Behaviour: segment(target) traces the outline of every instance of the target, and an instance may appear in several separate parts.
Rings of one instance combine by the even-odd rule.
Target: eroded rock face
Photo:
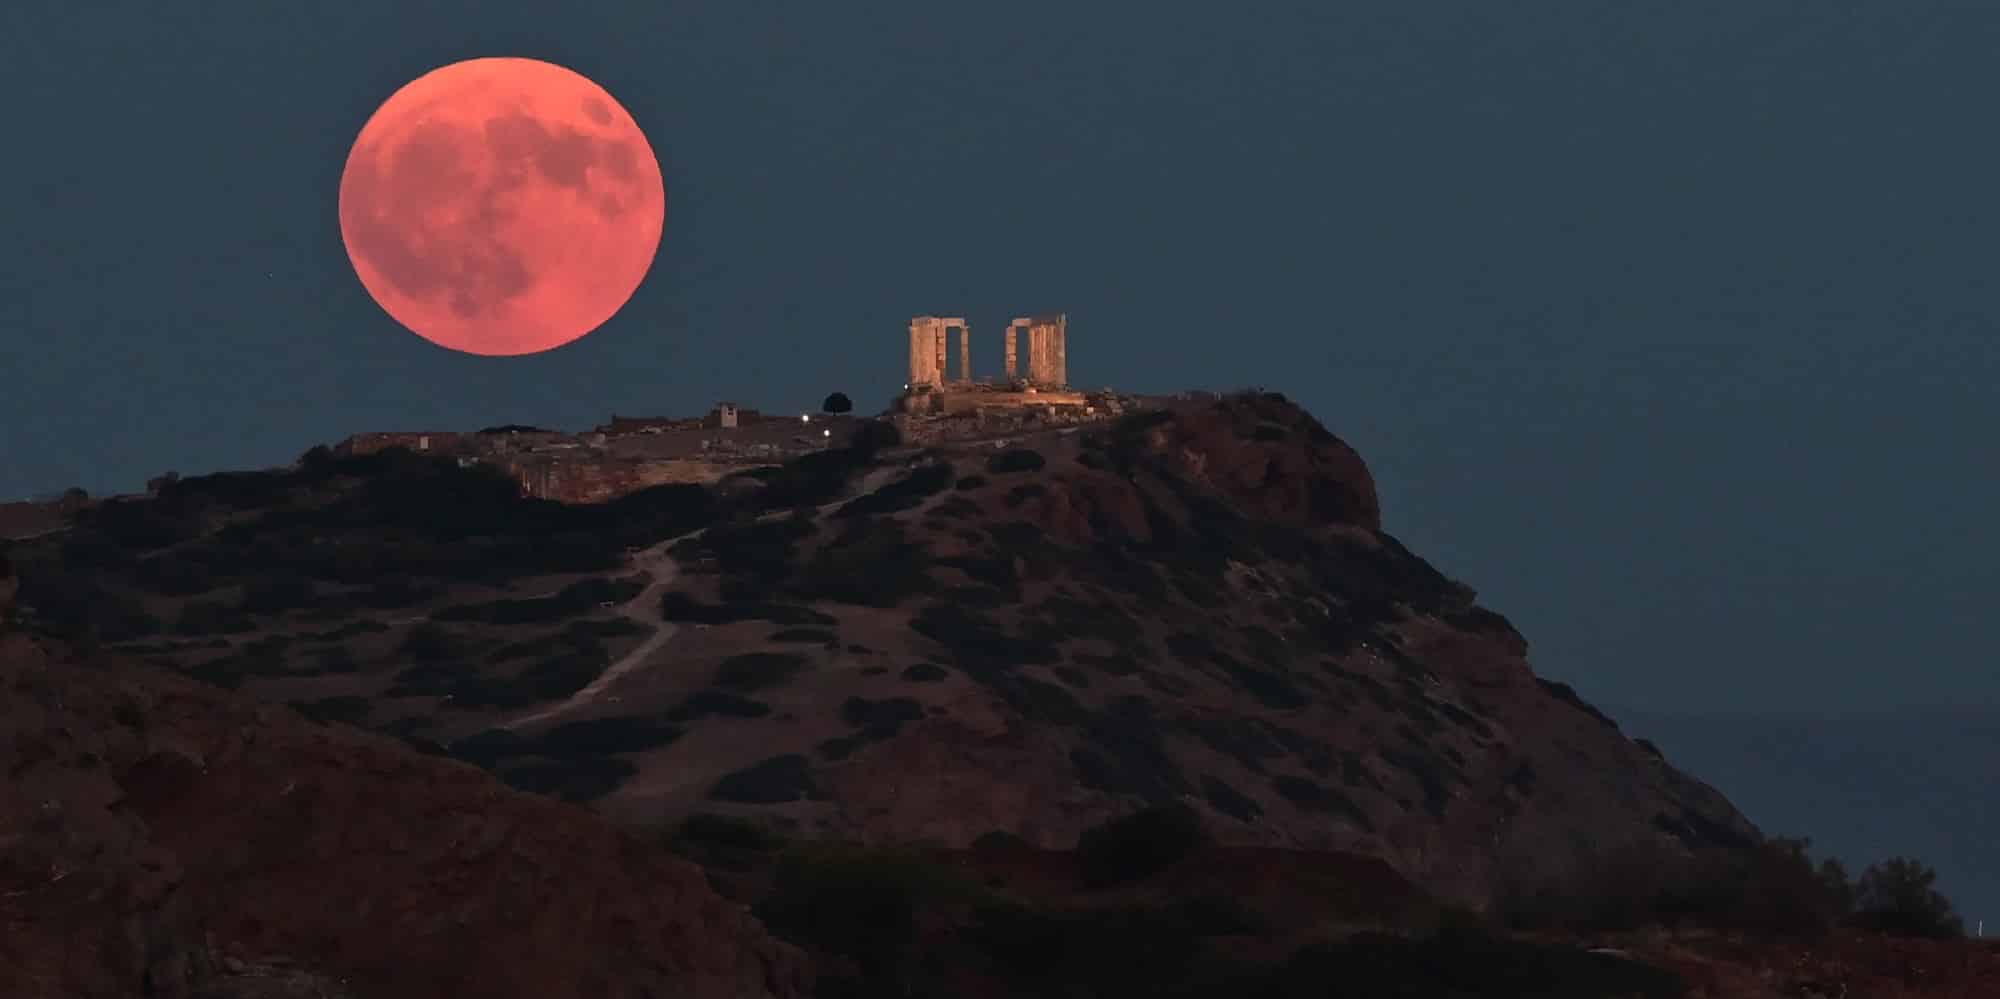
[[[1729,851],[1755,841],[1759,833],[1717,792],[1644,751],[1569,689],[1534,677],[1525,640],[1511,624],[1383,531],[1372,479],[1357,454],[1284,399],[1266,394],[1133,419],[1098,435],[1020,444],[1042,455],[958,456],[953,474],[988,480],[903,521],[905,533],[954,565],[993,558],[976,577],[996,585],[982,597],[914,601],[916,641],[884,647],[890,670],[915,660],[945,663],[959,672],[923,692],[933,712],[849,754],[813,756],[822,799],[786,807],[790,815],[819,817],[831,834],[881,842],[934,841],[963,846],[988,829],[1008,830],[1044,847],[1069,847],[1084,828],[1148,802],[1194,801],[1225,843],[1347,851],[1382,857],[1430,891],[1477,907],[1509,879],[1561,875],[1599,851],[1633,847]],[[852,671],[803,675],[789,703],[836,704],[861,687]],[[839,604],[819,604],[830,615],[848,621]]]
[[[386,739],[306,722],[285,709],[252,706],[215,691],[140,667],[75,657],[65,649],[17,633],[0,639],[0,763],[10,775],[0,795],[0,994],[66,996],[190,995],[229,970],[276,957],[363,996],[797,996],[808,986],[802,957],[710,890],[699,870],[577,808],[511,791],[472,767],[415,753]]]
[[[1345,523],[1376,531],[1382,526],[1375,482],[1359,454],[1303,410],[1275,393],[1226,398],[1206,408],[1179,413],[1174,419],[1161,423],[1148,436],[1148,446],[1190,481],[1210,487],[1233,502],[1246,515],[1285,524],[1322,526]]]

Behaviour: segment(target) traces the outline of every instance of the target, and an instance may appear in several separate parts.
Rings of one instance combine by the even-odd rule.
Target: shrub
[[[1850,889],[1839,863],[1830,861],[1815,869],[1807,856],[1808,840],[1774,838],[1746,849],[1708,852],[1692,856],[1649,845],[1633,845],[1596,855],[1568,873],[1530,885],[1516,880],[1503,885],[1494,904],[1494,914],[1514,928],[1560,927],[1593,931],[1626,931],[1653,924],[1691,925],[1768,934],[1816,934],[1834,926],[1848,909]]]
[[[951,487],[954,471],[949,463],[935,462],[919,466],[898,479],[872,492],[846,503],[835,512],[834,516],[844,518],[891,513],[912,508],[920,504],[926,498]]]
[[[1365,932],[1302,948],[1277,967],[1240,986],[1236,994],[1281,997],[1326,995],[1328,982],[1338,982],[1343,996],[1535,996],[1544,999],[1598,999],[1609,995],[1642,999],[1679,999],[1690,991],[1679,974],[1608,954],[1590,953],[1573,947],[1517,941],[1475,928],[1448,927],[1426,937],[1414,938],[1383,932]]]
[[[94,529],[122,548],[135,551],[145,551],[164,548],[198,537],[202,530],[201,519],[192,509],[164,499],[114,499],[80,511],[75,519],[78,526]]]
[[[922,608],[912,620],[911,629],[939,643],[953,654],[961,668],[983,677],[1007,671],[1018,665],[1054,663],[1062,659],[1059,649],[1052,643],[1021,638],[1006,632],[988,618],[954,603],[933,603]]]
[[[771,708],[765,703],[719,690],[707,689],[689,695],[667,713],[668,720],[678,722],[692,721],[711,716],[746,718],[764,717],[771,713]]]
[[[1680,879],[1663,907],[1668,918],[1692,918],[1704,923],[1772,933],[1815,933],[1828,929],[1848,914],[1852,905],[1852,892],[1841,864],[1830,859],[1815,869],[1808,856],[1809,839],[1771,838],[1749,849],[1729,854],[1710,854],[1694,865],[1695,875]]]
[[[852,402],[847,395],[839,391],[835,391],[827,396],[823,402],[821,408],[823,412],[831,414],[843,414],[851,412],[853,408]]]
[[[952,496],[946,498],[933,507],[931,512],[934,517],[943,518],[962,519],[977,516],[981,511],[981,507],[971,500],[961,496]]]
[[[941,682],[949,677],[949,671],[938,665],[927,663],[920,663],[909,667],[902,671],[901,675],[904,680],[915,682]]]
[[[781,625],[830,627],[837,624],[837,619],[806,607],[764,602],[727,602],[719,604],[706,604],[681,591],[670,591],[662,595],[661,614],[666,621],[719,625],[751,620],[762,620]]]
[[[904,442],[901,433],[895,424],[884,420],[870,419],[861,422],[849,440],[848,449],[861,459],[871,460],[881,451],[900,446]]]
[[[1183,804],[1149,807],[1086,829],[1080,838],[1076,853],[1087,885],[1102,888],[1146,877],[1177,863],[1208,840],[1197,812]]]
[[[715,682],[720,686],[742,691],[758,690],[780,685],[807,667],[811,662],[806,656],[789,653],[765,652],[753,652],[732,656],[722,661],[716,670]]]
[[[299,470],[314,476],[329,474],[334,469],[336,462],[335,456],[331,448],[323,444],[311,446],[294,461]]]
[[[820,755],[828,761],[839,761],[847,759],[870,742],[868,734],[864,732],[856,732],[846,735],[834,737],[821,741],[816,748]]]
[[[218,583],[211,572],[201,563],[178,554],[152,556],[138,562],[134,579],[139,585],[153,593],[174,596],[188,596],[206,592],[216,587]]]
[[[580,619],[566,623],[561,633],[565,640],[574,640],[584,636],[595,638],[609,638],[651,633],[652,629],[627,617],[620,617]]]
[[[1306,810],[1338,815],[1362,829],[1372,831],[1375,827],[1364,811],[1342,792],[1337,789],[1328,787],[1306,778],[1287,775],[1273,778],[1271,782],[1274,790],[1283,797]]]
[[[611,793],[628,777],[636,772],[636,767],[628,761],[613,757],[574,757],[559,760],[539,761],[514,765],[504,770],[500,775],[505,782],[521,790],[558,797],[571,802],[587,802]]]
[[[576,649],[564,655],[545,660],[523,672],[512,686],[514,693],[527,696],[531,702],[565,698],[575,694],[601,675],[609,662],[600,646],[595,649]]]
[[[894,607],[911,597],[936,588],[927,574],[928,560],[925,548],[907,539],[900,525],[891,519],[853,522],[840,536],[820,547],[802,568],[795,592],[804,597],[883,608]]]
[[[553,757],[566,757],[639,752],[673,743],[685,733],[680,728],[642,717],[613,717],[569,722],[553,727],[536,740],[536,752]]]
[[[1376,755],[1386,763],[1402,771],[1414,780],[1422,793],[1424,810],[1434,818],[1442,818],[1451,798],[1449,783],[1457,775],[1446,761],[1421,748],[1406,750],[1391,747],[1377,750]],[[1398,734],[1408,741],[1416,741],[1411,734],[1399,727]]]
[[[1255,801],[1239,792],[1218,777],[1206,774],[1202,780],[1202,791],[1207,802],[1219,813],[1245,823],[1252,822],[1262,814],[1262,809]]]
[[[767,639],[774,643],[782,643],[825,644],[838,642],[838,636],[835,632],[811,628],[786,628],[772,633]]]
[[[1012,559],[998,556],[984,557],[976,555],[943,556],[935,560],[938,566],[956,568],[978,583],[993,587],[1010,594],[1018,591],[1020,581]]]
[[[420,663],[436,663],[448,660],[462,653],[466,645],[465,640],[445,628],[426,622],[413,627],[406,635],[400,646],[401,651]]]
[[[1046,496],[1047,488],[1040,483],[1025,483],[1011,488],[1006,494],[1003,500],[1004,505],[1010,509],[1017,508],[1029,499]]]
[[[1044,996],[1174,996],[1259,994],[1226,989],[1204,990],[1189,987],[1193,962],[1201,947],[1185,906],[1143,907],[1124,905],[1073,911],[1041,911],[1014,902],[979,906],[970,937],[1001,970],[1011,988],[1004,994]],[[1328,979],[1321,982],[1317,996],[1328,994]]]
[[[358,664],[355,657],[349,648],[343,645],[335,645],[318,652],[316,659],[316,671],[324,674],[357,672]]]
[[[312,606],[317,595],[316,587],[309,579],[295,576],[285,576],[254,581],[246,585],[239,607],[244,612],[254,614],[273,614]]]
[[[490,770],[500,761],[532,752],[535,741],[510,729],[488,729],[453,743],[448,747],[451,756]]]
[[[711,813],[695,813],[686,817],[677,828],[675,835],[677,841],[738,850],[768,851],[783,845],[783,839],[760,824],[742,818]]]
[[[850,696],[842,705],[842,718],[849,725],[867,730],[870,738],[878,740],[894,736],[905,723],[923,719],[923,708],[913,699],[903,697],[875,700]]]
[[[995,829],[981,834],[971,842],[970,847],[973,851],[986,853],[1019,851],[1030,848],[1030,844],[1021,836],[1009,830]]]
[[[432,616],[437,621],[473,621],[497,624],[515,624],[553,621],[588,613],[603,603],[625,603],[643,591],[645,584],[633,579],[596,578],[578,581],[547,597],[505,600],[446,607]]]
[[[1035,524],[1026,521],[1014,520],[994,525],[988,528],[988,533],[1003,549],[1019,553],[1033,548],[1046,542],[1045,532]]]
[[[1277,672],[1231,664],[1224,666],[1236,683],[1265,705],[1280,710],[1291,710],[1301,708],[1311,703],[1310,697]]]
[[[1676,873],[1686,868],[1684,860],[1655,846],[1628,846],[1590,856],[1572,870],[1538,878],[1515,876],[1504,882],[1496,893],[1492,911],[1505,925],[1517,929],[1557,928],[1616,932],[1635,930],[1659,919],[1659,908]]]
[[[255,624],[251,618],[239,610],[217,602],[196,600],[184,605],[175,625],[176,632],[185,635],[230,634],[254,630]]]
[[[364,606],[376,609],[400,609],[427,602],[442,595],[443,587],[435,583],[427,583],[401,576],[391,576],[374,581],[357,595],[359,600]]]
[[[42,627],[53,633],[85,640],[120,642],[151,636],[163,630],[163,623],[146,612],[140,599],[104,585],[99,574],[44,563],[21,566],[15,603],[35,609]]]
[[[138,560],[133,554],[111,539],[97,532],[85,530],[72,530],[61,546],[62,562],[75,569],[108,570],[128,568],[136,564]]]
[[[356,695],[345,695],[322,698],[316,700],[292,702],[292,707],[308,718],[321,723],[336,722],[358,725],[367,717],[371,706],[369,698]]]
[[[770,758],[722,777],[711,787],[708,796],[715,800],[752,804],[779,804],[805,799],[818,799],[819,791],[811,776],[809,763],[803,755],[787,754]]]
[[[1058,680],[1067,686],[1081,690],[1091,686],[1089,675],[1083,671],[1073,666],[1062,665],[1055,667],[1053,671]]]
[[[1897,857],[1868,867],[1856,882],[1854,890],[1855,924],[1864,928],[1897,935],[1933,938],[1954,938],[1963,935],[1963,925],[1948,899],[1934,889],[1935,871],[1912,859]]]
[[[1047,461],[1038,451],[1022,448],[1015,448],[1002,451],[987,460],[987,473],[996,475],[1037,471],[1045,467]]]
[[[754,908],[759,919],[784,937],[846,958],[855,963],[859,980],[844,994],[874,996],[908,995],[916,950],[918,913],[925,900],[959,891],[955,876],[909,851],[822,846],[794,850],[780,862],[769,896]]]

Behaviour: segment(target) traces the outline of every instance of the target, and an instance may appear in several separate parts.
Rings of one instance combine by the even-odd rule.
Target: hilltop
[[[1022,960],[1111,996],[1149,953],[1181,953],[1193,964],[1157,967],[1190,994],[1280,994],[1331,975],[1419,976],[1443,962],[1498,989],[1541,980],[1667,996],[1704,981],[1737,996],[1779,955],[1823,970],[1825,950],[1730,951],[1730,938],[1615,937],[1618,955],[1581,955],[1575,936],[1500,939],[1484,920],[1616,902],[1634,865],[1677,886],[1684,911],[1752,922],[1785,905],[1793,861],[1715,792],[1562,685],[1535,676],[1512,624],[1395,540],[1362,457],[1282,395],[1257,392],[1142,406],[1115,416],[952,438],[908,421],[854,420],[838,440],[786,460],[574,506],[527,495],[506,469],[393,447],[362,454],[313,449],[291,468],[184,478],[78,511],[69,530],[13,544],[24,632],[9,638],[9,683],[51,689],[34,712],[0,717],[43,740],[48,779],[124,846],[110,856],[175,855],[197,915],[160,916],[169,936],[196,928],[322,969],[382,971],[421,943],[375,927],[386,910],[433,928],[465,919],[487,947],[512,948],[492,909],[508,871],[563,869],[534,906],[582,905],[620,929],[542,973],[665,974],[788,995],[804,987],[796,956],[658,851],[698,860],[715,888],[809,951],[820,994],[916,978],[965,996],[1020,994]],[[384,866],[380,857],[449,857],[501,814],[510,853],[472,877]],[[252,873],[279,895],[346,899],[305,919],[231,894]],[[701,955],[648,973],[624,967],[634,948]],[[103,934],[133,917],[99,908],[65,925]],[[1157,863],[1104,880],[1101,857],[1156,855]],[[76,859],[102,848],[66,832],[45,849]],[[659,908],[622,917],[622,876]],[[681,927],[671,946],[634,943],[652,927]],[[1064,937],[1092,941],[1056,960],[1047,949]],[[1401,936],[1344,938],[1340,927],[1385,929]],[[139,858],[119,878],[152,885]],[[520,947],[556,946],[531,928]],[[69,738],[107,741],[76,755]]]
[[[390,733],[487,766],[516,786],[565,796],[643,828],[712,806],[817,836],[962,845],[997,829],[1049,848],[1069,845],[1084,827],[1148,802],[1194,801],[1227,842],[1351,851],[1382,857],[1432,891],[1479,905],[1502,873],[1572,869],[1591,853],[1645,841],[1688,852],[1748,845],[1758,834],[1722,797],[1631,740],[1568,688],[1533,676],[1520,634],[1383,530],[1374,486],[1361,457],[1281,396],[1255,394],[1012,437],[1010,443],[900,447],[878,423],[846,445],[703,485],[663,485],[590,507],[523,498],[504,476],[394,449],[360,457],[312,456],[295,469],[180,479],[150,499],[98,504],[68,534],[23,547],[24,602],[151,662],[317,716]]]

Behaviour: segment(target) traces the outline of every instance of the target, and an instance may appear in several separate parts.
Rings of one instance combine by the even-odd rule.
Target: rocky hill
[[[0,994],[12,996],[793,995],[1323,996],[1332,982],[1355,994],[1431,996],[1988,996],[2000,949],[1950,939],[1898,939],[1840,926],[1844,896],[1793,842],[1767,841],[1726,801],[1562,686],[1534,677],[1519,633],[1389,535],[1365,464],[1309,416],[1276,395],[1168,405],[1095,425],[1004,429],[1008,437],[909,447],[892,424],[862,423],[849,442],[709,485],[666,485],[585,507],[532,499],[492,470],[396,449],[353,457],[313,449],[293,468],[164,481],[155,497],[91,504],[68,527],[0,551]]]
[[[802,953],[771,939],[749,915],[712,893],[698,868],[577,808],[510,789],[470,766],[417,754],[391,739],[307,721],[288,709],[260,706],[178,677],[16,632],[0,635],[0,739],[9,778],[0,785],[0,993],[11,997],[182,996],[600,996],[604,995],[797,996],[810,983]]]
[[[587,508],[521,498],[504,477],[396,450],[350,459],[313,451],[295,469],[180,479],[152,499],[98,504],[70,532],[20,545],[23,595],[46,631],[74,633],[216,685],[477,763],[516,787],[587,803],[631,828],[664,827],[697,810],[738,814],[798,836],[958,845],[999,830],[1044,847],[1070,846],[1084,828],[1147,803],[1192,802],[1225,843],[1350,852],[1381,858],[1432,893],[1480,907],[1510,878],[1551,876],[1638,843],[1686,853],[1744,848],[1760,836],[1722,797],[1631,739],[1567,687],[1533,676],[1520,634],[1388,534],[1363,460],[1300,409],[1276,395],[1250,394],[985,444],[901,448],[886,426],[865,427],[852,443],[709,486],[664,486]]]

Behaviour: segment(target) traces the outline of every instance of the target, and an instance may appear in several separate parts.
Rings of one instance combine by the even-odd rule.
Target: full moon
[[[533,354],[567,344],[597,329],[627,303],[653,263],[664,224],[665,191],[654,151],[630,114],[600,86],[565,67],[526,58],[482,58],[447,65],[419,77],[391,95],[365,123],[349,152],[338,195],[342,239],[361,284],[390,316],[419,336],[454,351],[493,356]]]

